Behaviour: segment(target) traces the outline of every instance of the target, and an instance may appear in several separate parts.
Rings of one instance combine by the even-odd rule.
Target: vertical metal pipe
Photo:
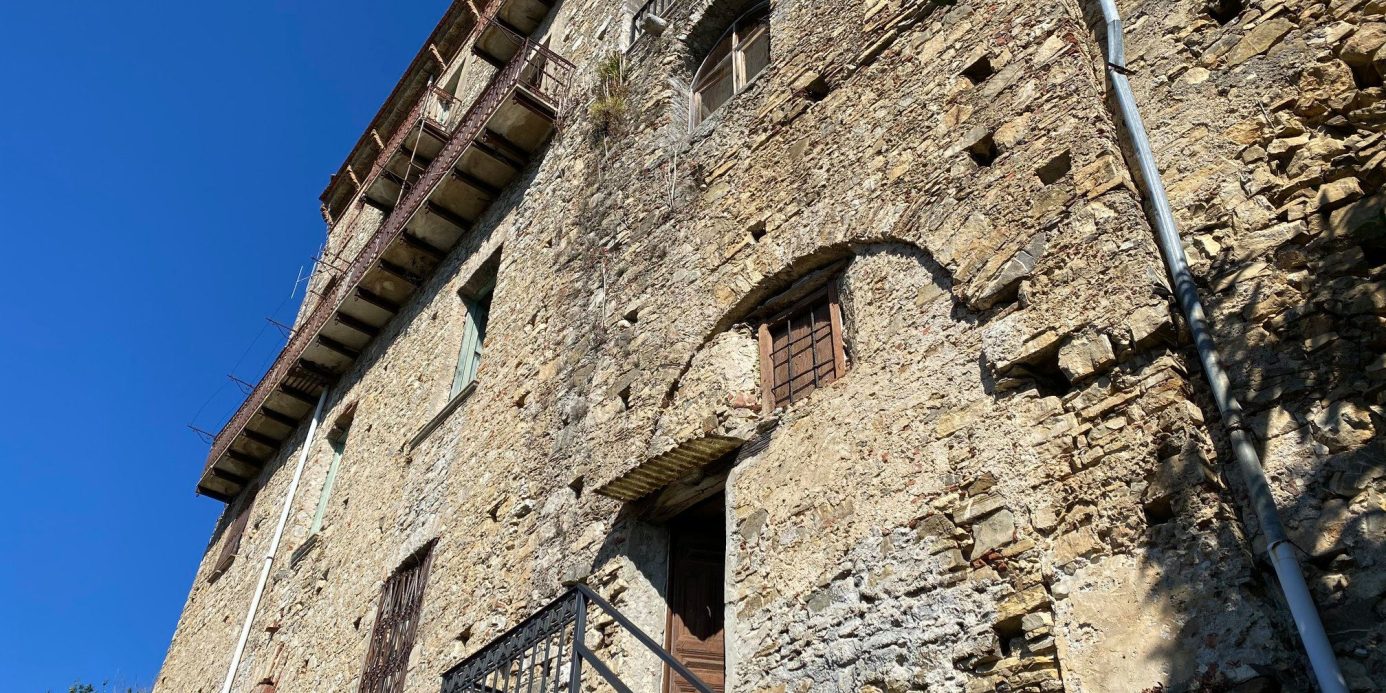
[[[236,673],[240,663],[252,624],[266,585],[293,503],[321,416],[325,400],[329,389],[325,386],[320,394],[292,477],[283,504],[282,510],[268,549],[264,558],[263,567],[246,613],[240,635],[227,671],[221,693],[230,693]]]
[[[1124,56],[1124,28],[1114,0],[1099,0],[1106,25],[1107,47],[1106,71],[1112,84],[1121,118],[1125,122],[1131,148],[1137,161],[1158,242],[1173,284],[1174,293],[1189,327],[1203,369],[1230,440],[1237,466],[1247,488],[1251,508],[1265,535],[1269,557],[1321,690],[1327,693],[1346,693],[1347,687],[1307,587],[1298,560],[1283,527],[1261,462],[1248,432],[1241,406],[1231,391],[1231,384],[1222,363],[1194,280],[1137,104],[1127,79]]]

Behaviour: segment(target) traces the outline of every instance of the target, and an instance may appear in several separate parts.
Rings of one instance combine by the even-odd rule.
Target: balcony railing
[[[522,89],[531,101],[537,101],[552,111],[556,122],[564,111],[567,88],[574,66],[547,48],[509,32],[505,32],[518,46],[514,55],[491,80],[487,87],[451,130],[442,149],[395,206],[343,274],[321,297],[311,312],[295,330],[273,364],[214,440],[204,470],[204,477],[229,449],[276,388],[291,378],[329,375],[301,361],[304,353],[389,247],[399,240],[409,222],[455,165],[468,147],[484,133],[486,125],[504,103]],[[436,98],[436,93],[430,90],[415,105],[406,123],[399,128],[373,168],[372,177],[379,175]]]
[[[585,665],[618,693],[632,693],[632,689],[587,645],[588,613],[593,608],[606,616],[664,663],[670,674],[700,693],[712,693],[712,689],[610,604],[586,586],[579,584],[444,674],[441,693],[507,693],[521,691],[528,693],[581,693]]]
[[[461,100],[454,95],[439,87],[433,85],[425,94],[421,100],[424,105],[424,114],[426,118],[439,128],[450,133],[458,123],[464,111]]]
[[[633,16],[631,30],[631,42],[633,43],[641,37],[649,33],[647,24],[652,22],[667,24],[671,10],[681,0],[647,0]]]

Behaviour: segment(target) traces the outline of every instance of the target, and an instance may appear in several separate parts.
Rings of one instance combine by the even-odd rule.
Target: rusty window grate
[[[221,549],[216,562],[208,578],[208,582],[214,582],[226,572],[232,564],[239,551],[242,539],[252,512],[255,499],[258,492],[258,486],[251,486],[246,490],[238,512],[225,531]]]
[[[776,317],[761,324],[759,331],[763,390],[766,394],[767,410],[788,405],[833,382],[845,373],[847,366],[842,337],[842,322],[836,286],[833,282],[813,293]]]
[[[384,585],[381,594],[359,691],[363,693],[398,693],[403,691],[409,656],[416,636],[426,583],[432,559],[432,545],[430,544],[406,561]]]

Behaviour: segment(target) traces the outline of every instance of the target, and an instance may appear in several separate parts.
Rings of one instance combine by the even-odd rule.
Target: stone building
[[[642,5],[568,0],[466,0],[450,7],[322,196],[328,243],[288,346],[214,443],[197,490],[224,503],[156,685],[157,691],[412,691],[605,689],[609,672],[634,691],[698,690],[660,655],[668,654],[716,691],[1312,691],[1314,678],[1267,555],[1267,542],[1169,281],[1103,57],[1108,40],[1099,3],[984,0],[653,0]],[[1128,74],[1223,358],[1280,511],[1349,688],[1368,691],[1386,679],[1386,464],[1380,432],[1386,429],[1386,134],[1386,3],[1381,0],[1123,0]]]

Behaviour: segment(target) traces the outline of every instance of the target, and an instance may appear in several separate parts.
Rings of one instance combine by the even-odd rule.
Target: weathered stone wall
[[[516,182],[330,395],[324,422],[355,406],[355,419],[320,540],[296,563],[331,455],[318,435],[235,690],[272,679],[281,692],[355,689],[382,583],[407,555],[437,540],[407,690],[435,690],[439,674],[558,594],[566,581],[584,579],[660,638],[669,542],[659,522],[592,490],[676,445],[709,433],[759,436],[755,452],[739,456],[728,477],[728,690],[981,690],[1303,689],[1304,664],[1238,495],[1202,378],[1167,304],[1164,274],[1106,99],[1095,7],[1073,3],[782,0],[772,5],[772,65],[745,90],[690,133],[683,89],[735,3],[682,4],[664,35],[642,37],[625,56],[628,118],[601,135],[588,111],[598,64],[623,43],[620,8],[597,2],[559,4],[544,32],[579,67],[578,104],[544,157]],[[1381,9],[1367,2],[1256,7],[1221,25],[1194,1],[1127,3],[1132,75],[1232,368],[1267,441],[1267,467],[1354,681],[1381,677],[1383,470],[1380,462],[1382,309],[1381,122],[1369,42]],[[837,382],[771,415],[763,412],[748,314],[804,276],[838,267],[850,371]],[[158,684],[159,691],[216,691],[302,444],[303,431],[266,475],[237,564],[213,584],[199,571]],[[500,263],[477,389],[420,438],[447,402],[464,320],[459,291],[498,252]],[[639,691],[658,687],[658,665],[613,632],[602,648]],[[332,241],[351,251],[379,216],[368,206],[339,222]],[[474,94],[487,75],[470,68],[457,93]]]

